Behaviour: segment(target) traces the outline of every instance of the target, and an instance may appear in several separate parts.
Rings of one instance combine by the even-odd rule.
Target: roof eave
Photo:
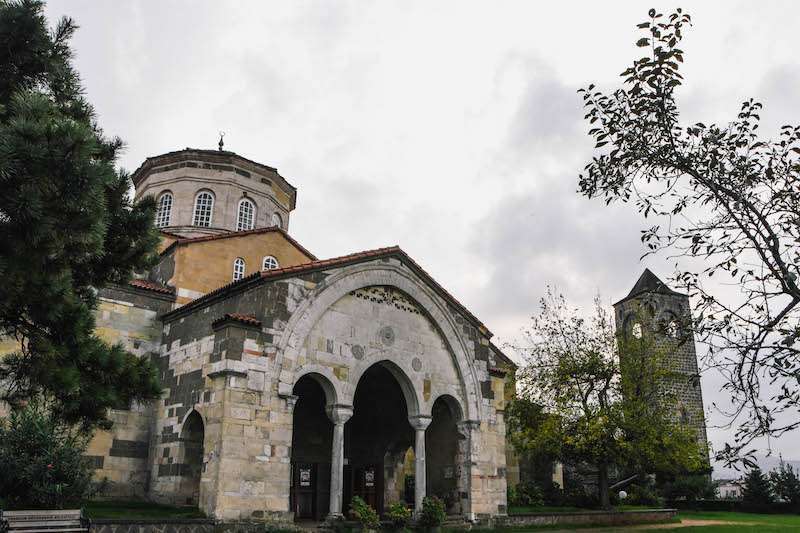
[[[272,282],[330,269],[343,267],[389,257],[396,257],[419,276],[429,281],[438,294],[452,304],[477,328],[489,339],[493,336],[492,332],[463,305],[448,292],[415,262],[398,245],[387,248],[353,254],[339,258],[318,261],[270,271],[257,272],[237,281],[223,286],[160,316],[161,320],[171,320],[185,315],[197,308],[202,308],[212,303],[241,292],[265,282]]]

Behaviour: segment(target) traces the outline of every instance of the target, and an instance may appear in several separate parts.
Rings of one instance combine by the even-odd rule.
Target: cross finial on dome
[[[224,142],[223,137],[224,139],[225,132],[220,131],[219,134],[220,136],[218,144],[219,150],[219,151],[223,151],[224,147]]]

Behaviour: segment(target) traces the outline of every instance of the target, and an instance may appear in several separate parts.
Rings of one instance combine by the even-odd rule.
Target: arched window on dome
[[[273,213],[271,217],[271,226],[282,228],[282,219],[279,213]]]
[[[196,195],[193,216],[193,225],[201,227],[211,227],[213,211],[214,198],[211,192],[207,191],[202,191]]]
[[[169,192],[164,192],[159,197],[157,203],[157,209],[155,219],[155,225],[159,228],[165,227],[170,225],[171,214],[171,210],[173,203],[173,195]]]
[[[233,274],[232,278],[234,282],[243,278],[245,274],[246,264],[244,259],[240,258],[236,258],[233,264]]]
[[[238,203],[237,220],[237,231],[242,231],[251,230],[254,228],[255,214],[255,205],[251,200],[244,198]]]
[[[262,270],[271,270],[279,268],[279,264],[277,260],[274,256],[264,256],[262,264]]]

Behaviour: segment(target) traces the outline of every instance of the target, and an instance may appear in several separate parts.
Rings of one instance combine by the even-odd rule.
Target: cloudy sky
[[[493,330],[499,342],[512,341],[529,321],[547,284],[556,285],[575,305],[588,305],[598,291],[609,304],[625,295],[646,265],[666,279],[673,271],[673,263],[661,257],[640,262],[639,232],[645,223],[631,206],[607,206],[576,195],[577,175],[592,153],[576,89],[593,82],[606,89],[619,84],[618,74],[638,55],[636,27],[651,5],[667,12],[677,5],[658,2],[335,2],[331,1],[243,2],[110,2],[50,0],[49,18],[71,15],[82,26],[74,40],[76,62],[104,130],[128,142],[120,164],[132,172],[146,157],[186,147],[215,148],[220,130],[226,132],[226,148],[275,167],[300,190],[289,232],[321,258],[398,243]],[[686,121],[723,122],[734,116],[742,99],[753,96],[765,103],[763,132],[770,135],[783,123],[800,123],[800,67],[796,36],[800,4],[793,2],[705,2],[687,5],[695,23],[684,42],[686,83],[679,97]],[[761,445],[800,460],[800,433]],[[702,378],[706,401],[724,401],[718,377],[707,371]],[[717,447],[726,439],[723,417],[710,413],[710,438]]]

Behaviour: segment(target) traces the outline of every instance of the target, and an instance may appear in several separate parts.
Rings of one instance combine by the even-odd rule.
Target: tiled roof
[[[507,375],[508,371],[509,370],[499,367],[490,367],[488,370],[491,375],[494,375],[499,377],[503,377]]]
[[[216,325],[225,321],[234,321],[246,324],[251,326],[260,327],[262,323],[258,319],[251,315],[247,315],[238,313],[227,313],[219,318],[213,321],[212,326],[216,326]]]
[[[129,282],[129,285],[136,288],[143,289],[170,295],[174,294],[174,288],[169,286],[148,280],[142,279],[134,279]]]
[[[265,279],[277,277],[290,273],[298,273],[310,270],[324,270],[325,268],[337,266],[349,263],[382,256],[388,254],[400,252],[405,253],[397,246],[392,246],[373,250],[365,251],[324,260],[318,260],[303,264],[280,268],[276,269],[266,270],[259,272],[261,278]]]
[[[517,365],[507,356],[502,352],[500,348],[495,345],[496,344],[489,342],[490,346],[496,354],[500,358],[502,362],[510,366],[515,369],[517,368]]]
[[[293,238],[282,228],[276,226],[257,228],[252,230],[233,232],[189,238],[184,238],[180,237],[164,249],[160,254],[164,255],[176,247],[184,245],[217,240],[230,238],[241,237],[254,234],[258,234],[274,232],[282,234],[282,236],[303,253],[313,260],[318,259],[314,255]]]
[[[173,237],[179,239],[181,238],[181,236],[175,233],[170,232],[163,229],[159,229],[159,232],[164,235],[168,237]]]
[[[436,281],[398,246],[393,246],[365,251],[329,259],[312,261],[307,263],[276,269],[257,272],[214,290],[164,315],[164,319],[180,315],[195,308],[200,307],[230,292],[244,289],[261,282],[293,277],[297,275],[366,261],[379,258],[396,257],[429,282],[434,289],[452,305],[458,309],[475,326],[483,329],[488,337],[493,336],[489,329],[462,304]]]
[[[661,294],[683,296],[686,295],[678,292],[671,289],[647,267],[641,275],[634,286],[626,297],[619,301],[617,304],[633,298],[640,295],[647,294]]]

